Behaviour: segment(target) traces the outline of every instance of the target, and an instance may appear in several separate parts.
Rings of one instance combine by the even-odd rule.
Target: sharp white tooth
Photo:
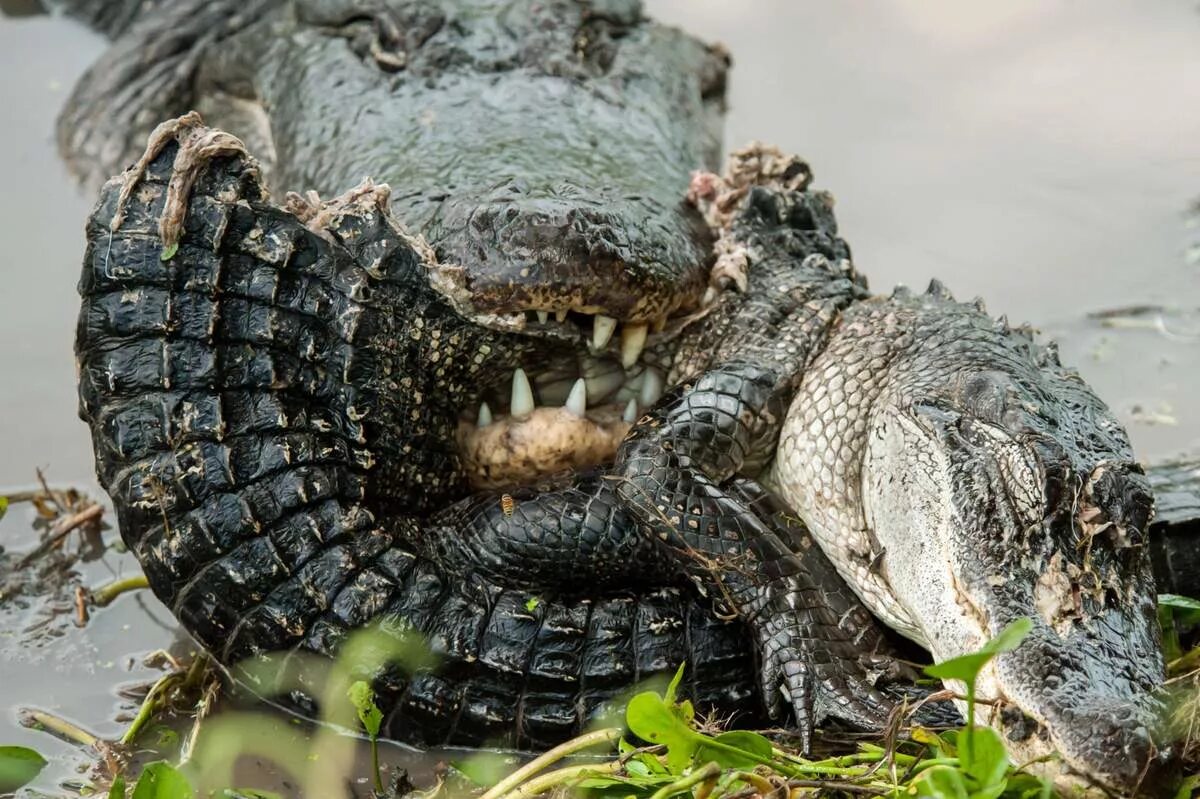
[[[549,317],[549,311],[538,310],[536,313],[539,322],[543,324],[547,324]]]
[[[523,369],[519,368],[514,371],[510,403],[510,415],[517,418],[525,417],[533,412],[535,405],[531,386]]]
[[[702,297],[701,304],[706,307],[712,304],[716,300],[719,293],[715,287],[709,286]]]
[[[642,385],[640,396],[640,404],[644,407],[650,407],[663,395],[664,377],[657,369],[649,368],[646,372]]]
[[[587,392],[586,381],[582,378],[576,380],[568,396],[564,407],[569,412],[578,417],[583,417],[587,409]]]
[[[628,368],[637,363],[646,341],[648,328],[646,324],[631,324],[625,326],[622,331],[621,358],[623,367]]]
[[[638,419],[638,403],[636,398],[631,398],[627,404],[623,416],[623,420],[628,423],[632,424]]]
[[[654,320],[652,328],[654,333],[661,333],[665,328],[668,322],[668,317],[665,315]]]
[[[555,313],[555,318],[557,322],[561,323],[566,321],[568,312],[567,310],[556,310]]]
[[[480,406],[477,419],[476,426],[480,428],[490,425],[493,421],[493,417],[490,408],[486,402],[482,402]]]
[[[611,339],[617,327],[617,320],[613,318],[599,314],[594,317],[593,336],[593,345],[595,349],[600,350],[606,347]]]

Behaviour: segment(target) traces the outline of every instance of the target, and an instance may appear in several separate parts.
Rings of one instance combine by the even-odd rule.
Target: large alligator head
[[[236,135],[258,154],[261,172],[278,197],[290,189],[334,197],[368,176],[391,187],[390,210],[410,230],[428,240],[431,283],[469,324],[493,331],[489,369],[473,372],[469,390],[449,396],[435,384],[420,387],[460,428],[458,447],[477,486],[526,481],[541,473],[581,467],[610,458],[631,418],[662,393],[663,374],[648,355],[706,305],[712,262],[710,233],[683,197],[691,170],[712,166],[720,148],[727,54],[645,17],[639,3],[583,3],[572,0],[376,0],[183,0],[151,7],[80,81],[59,123],[60,142],[72,168],[97,184],[137,158],[153,122],[197,109],[208,123]],[[483,355],[451,352],[456,361]]]
[[[1018,763],[1046,757],[1060,781],[1131,793],[1168,785],[1176,763],[1158,728],[1162,708],[1156,694],[1164,678],[1151,566],[1145,542],[1153,496],[1120,424],[1077,374],[1060,366],[1052,349],[1037,346],[1029,334],[994,322],[977,306],[957,304],[936,283],[929,293],[915,297],[904,291],[851,308],[803,383],[783,435],[775,478],[858,593],[887,622],[928,648],[938,662],[975,650],[1016,618],[1032,618],[1033,631],[1016,650],[997,657],[979,678],[984,717],[1003,732]]]

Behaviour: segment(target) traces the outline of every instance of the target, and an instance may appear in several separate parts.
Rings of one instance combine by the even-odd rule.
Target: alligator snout
[[[470,198],[448,201],[441,211],[437,248],[440,262],[462,268],[461,283],[477,313],[516,314],[538,311],[551,314],[600,315],[625,323],[662,327],[669,318],[698,307],[707,285],[711,240],[698,215],[681,205],[669,213],[636,196],[584,197],[563,187],[553,195],[530,195],[514,185],[510,197],[489,196],[478,202]],[[670,227],[663,224],[663,215],[673,215]]]
[[[999,704],[993,706],[991,721],[1006,735],[1015,760],[1026,762],[1045,758],[1044,770],[1063,788],[1088,785],[1124,795],[1151,796],[1169,795],[1179,778],[1179,759],[1162,732],[1163,708],[1153,693],[1154,687],[1143,683],[1148,674],[1137,677],[1127,665],[1153,656],[1134,639],[1127,643],[1084,631],[1061,638],[1052,630],[1039,626],[1017,650],[999,657],[989,681]],[[1120,622],[1113,618],[1095,619],[1097,630],[1113,631]]]

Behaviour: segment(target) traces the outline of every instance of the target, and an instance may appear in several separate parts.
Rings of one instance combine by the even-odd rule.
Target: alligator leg
[[[773,716],[781,715],[786,700],[794,711],[805,749],[809,746],[814,725],[829,714],[866,729],[884,726],[892,705],[874,686],[861,666],[852,618],[838,618],[826,593],[827,575],[816,574],[788,545],[784,537],[757,517],[745,498],[721,485],[737,473],[760,425],[779,414],[775,375],[754,365],[731,363],[668,395],[632,431],[616,457],[617,493],[628,503],[638,521],[692,574],[699,584],[749,623],[759,638],[763,695]]]

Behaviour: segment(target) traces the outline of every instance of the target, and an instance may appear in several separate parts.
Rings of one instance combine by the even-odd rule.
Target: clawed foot
[[[261,178],[257,162],[249,155],[240,139],[222,130],[206,127],[198,113],[192,111],[180,117],[163,122],[151,133],[143,156],[121,176],[121,186],[110,227],[113,232],[119,230],[125,218],[127,205],[134,190],[141,182],[150,165],[171,142],[178,142],[179,148],[175,158],[163,211],[159,219],[159,234],[165,252],[171,252],[178,245],[193,185],[200,174],[212,159],[222,156],[235,156],[243,158],[257,185]],[[263,190],[260,199],[265,199],[266,194]]]
[[[831,614],[794,578],[787,578],[760,587],[762,609],[752,623],[759,641],[761,690],[771,718],[781,718],[789,706],[793,712],[804,753],[810,753],[814,728],[826,718],[833,717],[863,731],[884,729],[895,706],[894,702],[879,692],[861,665],[860,653],[851,640],[836,634],[836,621],[825,617]]]

